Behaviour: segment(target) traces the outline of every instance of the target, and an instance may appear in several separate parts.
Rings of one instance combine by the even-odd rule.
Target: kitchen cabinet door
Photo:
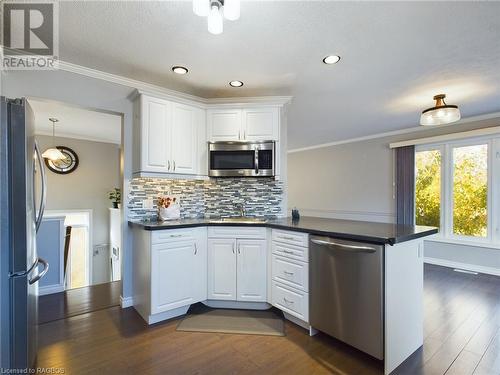
[[[179,242],[170,242],[152,246],[151,263],[151,313],[155,314],[191,304],[197,302],[195,298],[196,293],[195,286],[199,286],[196,280],[200,265],[196,260],[198,255],[194,240]]]
[[[208,299],[221,300],[236,300],[236,239],[208,239],[208,246]]]
[[[210,141],[237,141],[243,139],[242,128],[242,113],[241,109],[215,109],[207,111],[207,117]]]
[[[141,170],[149,172],[159,172],[164,173],[169,171],[169,167],[170,151],[168,145],[171,116],[171,103],[167,101],[146,96],[141,96],[141,141],[140,145],[141,149]]]
[[[207,299],[207,243],[206,230],[204,227],[203,230],[198,230],[197,237],[195,243],[195,247],[193,268],[193,272],[191,276],[193,281],[193,296],[194,302],[198,302],[203,301]]]
[[[171,151],[171,173],[186,174],[196,174],[197,170],[198,148],[197,136],[198,118],[198,108],[176,103],[172,103],[172,119],[169,144]]]
[[[242,301],[265,302],[267,295],[267,265],[266,240],[237,240],[237,300]]]
[[[244,109],[242,115],[243,137],[245,140],[252,141],[273,140],[278,141],[279,131],[279,108],[271,107]]]

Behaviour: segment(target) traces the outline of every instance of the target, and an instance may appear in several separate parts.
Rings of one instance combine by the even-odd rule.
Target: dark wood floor
[[[51,294],[39,297],[39,323],[41,324],[78,315],[85,313],[115,306],[119,306],[120,302],[121,286],[121,281],[101,284],[81,288],[71,289],[63,292]]]
[[[42,367],[64,368],[67,374],[275,374],[348,374],[359,375],[382,374],[382,368],[379,362],[323,334],[310,338],[303,329],[286,322],[286,337],[180,332],[175,330],[179,320],[168,321],[148,327],[133,308],[123,309],[113,307],[40,325],[40,345],[37,366]],[[458,273],[446,268],[425,265],[425,345],[396,370],[397,374],[459,374],[500,375],[500,278],[483,275],[473,275]]]

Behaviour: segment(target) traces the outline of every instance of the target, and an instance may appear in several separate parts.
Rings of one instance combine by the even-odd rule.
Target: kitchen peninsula
[[[210,219],[188,219],[164,222],[146,221],[129,221],[134,237],[134,307],[149,324],[185,314],[191,304],[202,302],[209,306],[223,308],[266,309],[272,305],[283,311],[286,318],[314,333],[319,329],[383,361],[387,375],[423,344],[423,237],[437,233],[437,228],[307,217],[297,220],[286,218],[271,219],[266,221]],[[370,341],[365,339],[366,328],[370,330]],[[334,306],[334,301],[345,301],[342,305]],[[334,280],[330,278],[332,272],[339,276]],[[325,303],[312,303],[319,300]]]

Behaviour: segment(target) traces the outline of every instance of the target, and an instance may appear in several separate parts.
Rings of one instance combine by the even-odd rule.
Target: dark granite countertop
[[[129,225],[141,228],[148,231],[157,230],[194,227],[205,226],[255,226],[303,232],[315,235],[327,236],[380,244],[389,244],[391,245],[434,234],[438,232],[438,228],[423,226],[400,225],[383,223],[320,218],[316,217],[302,217],[296,221],[289,217],[285,218],[271,219],[266,222],[260,223],[224,223],[218,222],[213,219],[185,219],[170,221],[161,221],[157,222],[153,221],[129,221]]]

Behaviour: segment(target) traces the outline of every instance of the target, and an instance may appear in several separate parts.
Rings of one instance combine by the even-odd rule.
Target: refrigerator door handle
[[[37,261],[37,266],[39,263],[43,264],[44,268],[43,269],[38,275],[28,281],[30,285],[35,283],[39,281],[40,279],[44,277],[44,275],[48,272],[49,268],[49,263],[43,259],[39,257]]]
[[[45,168],[43,162],[43,158],[41,154],[39,148],[38,143],[35,139],[35,150],[36,158],[38,162],[40,168],[41,180],[41,196],[40,205],[38,211],[38,216],[35,221],[36,225],[36,231],[37,233],[41,224],[45,208],[46,202],[46,184],[47,186],[46,179]],[[33,168],[33,173],[35,173],[35,168]],[[36,207],[35,205],[35,211]],[[35,214],[36,215],[36,210]]]

